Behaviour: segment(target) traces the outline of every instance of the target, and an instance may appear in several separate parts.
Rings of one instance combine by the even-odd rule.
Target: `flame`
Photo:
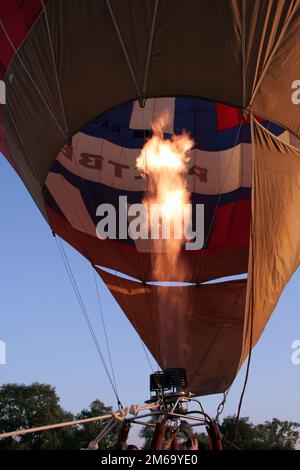
[[[178,260],[182,245],[185,241],[183,226],[184,216],[190,208],[190,194],[188,190],[185,174],[187,173],[189,158],[188,152],[194,147],[194,142],[185,131],[179,135],[174,134],[169,138],[164,137],[163,130],[169,121],[169,114],[164,112],[152,125],[153,135],[145,144],[136,161],[137,168],[146,179],[147,183],[146,195],[143,201],[151,220],[151,212],[153,207],[159,207],[160,213],[160,233],[162,229],[161,219],[167,220],[170,227],[170,236],[165,238],[162,236],[152,241],[153,247],[153,270],[156,279],[167,281],[175,277],[178,272]]]

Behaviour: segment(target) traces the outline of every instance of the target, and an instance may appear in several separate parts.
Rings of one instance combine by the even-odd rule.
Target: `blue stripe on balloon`
[[[184,129],[189,132],[196,143],[196,149],[207,151],[221,151],[229,149],[241,143],[251,143],[251,133],[250,124],[243,124],[239,134],[239,125],[223,131],[217,131],[217,116],[215,103],[199,99],[183,98],[177,98],[175,101],[174,128],[175,133],[181,133]],[[110,111],[103,114],[81,129],[81,132],[92,137],[101,138],[105,139],[118,146],[133,149],[139,149],[143,147],[146,138],[151,135],[151,131],[142,129],[130,129],[129,127],[133,106],[133,101],[122,105]],[[274,135],[280,135],[284,130],[279,126],[272,124],[267,121],[261,123],[268,128]],[[165,137],[170,137],[166,133]]]

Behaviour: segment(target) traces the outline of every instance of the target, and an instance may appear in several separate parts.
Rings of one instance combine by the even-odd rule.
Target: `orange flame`
[[[166,112],[152,125],[153,135],[146,143],[136,161],[136,165],[145,177],[147,181],[147,190],[143,203],[147,209],[149,218],[153,220],[153,208],[159,207],[160,215],[159,222],[159,238],[152,240],[152,248],[154,261],[153,268],[155,278],[164,281],[176,278],[178,271],[178,259],[182,245],[185,241],[183,226],[184,217],[190,216],[190,197],[185,176],[189,160],[188,153],[195,144],[186,132],[179,135],[172,135],[170,139],[163,138],[163,130],[169,120],[169,116]]]

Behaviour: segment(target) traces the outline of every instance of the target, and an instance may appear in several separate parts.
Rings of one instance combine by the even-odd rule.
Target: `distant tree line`
[[[113,409],[99,400],[94,400],[87,409],[83,409],[80,413],[76,414],[66,411],[60,406],[58,397],[55,388],[46,384],[34,383],[30,385],[16,384],[5,384],[0,389],[0,433],[46,425],[98,416],[110,413]],[[22,436],[0,440],[0,450],[64,450],[84,448],[98,435],[105,425],[100,422],[92,422],[87,424],[29,434]],[[118,424],[112,431],[99,445],[99,450],[108,448],[117,438],[119,431]]]
[[[87,409],[83,409],[80,413],[76,414],[66,411],[60,406],[58,397],[55,388],[46,384],[34,383],[30,385],[18,384],[7,384],[0,387],[0,433],[13,431],[28,428],[103,415],[111,412],[112,408],[98,399],[93,401]],[[99,422],[92,422],[87,424],[29,434],[22,436],[0,440],[0,450],[67,450],[84,448],[98,435],[106,424]],[[271,421],[267,421],[262,424],[254,425],[247,416],[240,419],[238,436],[234,443],[237,448],[244,450],[289,450],[294,448],[299,435],[299,423],[279,420],[275,418]],[[232,448],[231,443],[234,437],[235,429],[235,416],[229,416],[224,418],[220,426],[220,430],[223,436],[223,445],[225,449]],[[119,424],[99,443],[99,450],[106,449],[114,445],[117,440],[120,428]],[[144,441],[144,448],[149,449],[154,428],[142,427],[139,435]],[[206,433],[198,433],[197,437],[201,443],[201,449],[208,449],[208,439]]]

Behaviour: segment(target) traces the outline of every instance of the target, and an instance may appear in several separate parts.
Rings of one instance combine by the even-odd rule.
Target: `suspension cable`
[[[148,47],[145,65],[144,78],[142,92],[142,98],[145,98],[147,90],[148,77],[149,73],[150,60],[153,42],[155,25],[156,21],[157,12],[158,8],[159,0],[155,0],[155,3],[153,13],[152,21],[149,39]]]
[[[106,3],[113,22],[122,50],[124,56],[130,73],[137,93],[140,98],[142,94],[139,87],[137,81],[136,76],[131,63],[127,50],[120,31],[118,24],[111,5],[110,0],[106,0]]]
[[[60,254],[68,275],[78,302],[91,335],[101,361],[109,381],[116,398],[118,406],[122,408],[122,404],[120,400],[107,366],[102,352],[89,317],[77,284],[65,251],[61,240],[54,234],[55,240]]]
[[[112,376],[115,388],[118,394],[118,388],[116,383],[116,379],[114,370],[112,358],[109,343],[108,337],[103,311],[101,301],[99,290],[99,286],[98,286],[96,277],[95,273],[95,269],[93,265],[91,265],[92,267],[94,281],[96,290],[100,314],[105,338],[108,357],[109,359]]]

